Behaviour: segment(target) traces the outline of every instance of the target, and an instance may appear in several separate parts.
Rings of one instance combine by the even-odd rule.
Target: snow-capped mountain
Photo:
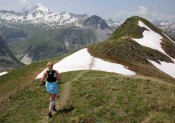
[[[22,22],[37,23],[54,23],[52,22],[59,24],[57,25],[62,25],[69,24],[73,23],[88,17],[88,16],[84,14],[85,15],[76,15],[72,13],[66,12],[56,13],[58,12],[52,12],[47,8],[40,4],[38,4],[30,8],[25,8],[19,11],[20,12],[8,11],[0,11],[0,18],[1,20],[5,20],[9,22],[18,22],[24,23]]]
[[[165,21],[160,21],[156,20],[158,21],[153,21],[154,24],[169,36],[175,41],[175,22]]]
[[[113,33],[114,28],[109,27],[105,20],[100,17],[95,15],[93,16],[89,16],[85,14],[81,15],[77,15],[69,12],[53,12],[47,8],[40,4],[39,4],[29,8],[23,8],[18,12],[2,10],[0,12],[0,31],[5,40],[6,43],[13,52],[17,58],[21,60],[23,63],[28,64],[34,61],[51,58],[83,47],[89,44],[102,41],[109,37]]]
[[[119,26],[120,26],[123,21],[120,20],[116,21],[115,21],[110,18],[105,20],[107,23],[109,27],[115,27],[115,28]]]

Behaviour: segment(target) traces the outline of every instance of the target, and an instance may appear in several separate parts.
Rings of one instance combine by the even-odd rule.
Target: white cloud
[[[18,1],[21,5],[25,5],[29,4],[29,1],[28,0],[20,0]]]
[[[144,6],[138,6],[136,12],[137,14],[141,15],[145,15],[149,13],[148,9]]]

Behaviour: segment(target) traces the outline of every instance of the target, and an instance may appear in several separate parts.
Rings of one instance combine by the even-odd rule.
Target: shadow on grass
[[[73,106],[69,106],[71,107],[68,107],[58,110],[56,114],[67,113],[69,113],[75,109]]]

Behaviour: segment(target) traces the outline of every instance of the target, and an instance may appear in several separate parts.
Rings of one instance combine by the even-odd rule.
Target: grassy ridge
[[[175,122],[175,112],[174,108],[175,100],[175,92],[174,85],[168,83],[160,80],[154,80],[134,77],[130,77],[122,76],[117,74],[95,71],[89,71],[80,78],[72,83],[72,87],[70,97],[66,105],[51,119],[49,119],[49,122],[59,122],[63,123],[76,122],[104,122],[108,123],[115,122],[140,122],[145,120],[149,120],[151,122]],[[0,117],[0,122],[38,122],[43,119],[47,112],[49,100],[48,99],[48,95],[45,91],[44,85],[43,87],[36,88],[39,84],[39,82],[34,80],[37,74],[44,68],[47,61],[41,61],[17,70],[13,70],[8,74],[0,77],[0,91],[2,96],[7,93],[13,92],[13,94],[8,95],[6,99],[1,102]],[[61,92],[65,83],[71,80],[78,75],[79,71],[75,72],[69,72],[61,74],[62,76],[62,81],[60,84]],[[65,57],[53,59],[52,61],[56,62]],[[27,83],[26,85],[23,83]]]
[[[97,122],[109,123],[114,122],[133,122],[135,123],[143,121],[154,122],[161,122],[165,123],[170,122],[175,122],[175,94],[174,96],[175,90],[174,85],[168,84],[164,81],[152,79],[136,77],[129,77],[118,75],[113,73],[109,73],[96,71],[89,71],[76,81],[71,84],[73,84],[71,94],[69,99],[66,105],[51,119],[49,119],[49,122],[60,122],[62,123],[83,122],[81,123],[90,122],[94,123]],[[48,97],[44,87],[36,88],[39,84],[33,81],[31,85],[19,90],[10,98],[1,104],[0,115],[0,122],[38,122],[43,119],[47,112],[49,102]],[[63,80],[60,84],[61,92],[65,83],[69,81],[77,75],[79,71],[75,72],[62,73],[62,77]]]
[[[132,40],[132,38],[142,38],[143,36],[143,31],[146,30],[144,27],[140,27],[138,24],[139,20],[143,22],[150,28],[154,31],[162,35],[162,34],[161,30],[157,28],[148,21],[146,19],[135,16],[128,19],[113,33],[111,37],[104,41],[97,44],[91,45],[88,48],[88,50],[93,56],[98,57],[102,59],[116,63],[122,64],[128,67],[129,69],[134,71],[139,75],[153,76],[158,78],[162,78],[167,81],[170,82],[174,83],[174,79],[170,76],[166,74],[159,70],[151,64],[148,60],[151,60],[160,63],[160,61],[164,61],[169,63],[173,63],[172,59],[166,55],[154,49],[152,49],[148,47],[143,46]],[[173,57],[173,53],[175,53],[175,44],[174,44],[164,36],[162,36],[163,38],[162,47],[165,51],[166,52]]]
[[[142,79],[142,78],[127,77],[111,73],[100,72],[96,71],[89,71],[81,78],[73,83],[73,87],[72,92],[68,101],[68,103],[65,107],[65,109],[71,109],[66,112],[63,112],[52,118],[51,122],[71,123],[72,122],[83,122],[81,123],[89,122],[93,123],[97,122],[108,123],[131,122],[135,123],[143,121],[154,122],[175,122],[175,104],[174,106],[175,100],[174,96],[175,90],[174,85],[168,84],[165,82],[161,82],[161,80]]]

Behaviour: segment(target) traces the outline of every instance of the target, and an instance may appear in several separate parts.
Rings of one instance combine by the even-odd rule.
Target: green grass
[[[20,25],[19,28],[23,30],[28,35],[25,40],[19,40],[12,42],[11,42],[8,44],[10,48],[16,56],[21,55],[28,54],[28,56],[32,57],[34,61],[35,61],[52,58],[58,56],[60,56],[71,51],[76,50],[83,47],[88,44],[96,41],[95,32],[94,34],[93,30],[87,29],[82,29],[74,27],[64,27],[53,29],[51,27],[47,27],[45,28],[41,26],[36,26],[32,25],[28,24],[30,25]],[[66,43],[65,45],[66,40],[69,44],[67,45]]]
[[[71,54],[71,53],[63,55],[62,56],[58,58],[48,59],[50,60],[45,60],[37,62],[35,62],[32,64],[28,66],[23,67],[9,71],[9,73],[5,75],[0,77],[0,99],[2,95],[3,97],[4,95],[4,94],[12,92],[17,88],[21,87],[19,86],[23,87],[23,85],[30,85],[35,78],[40,72],[46,68],[46,65],[48,61],[53,61],[51,62],[55,63],[61,60],[67,56]]]
[[[158,56],[154,57],[157,53],[145,47],[141,47],[137,44],[128,39],[128,35],[121,37],[122,31],[120,35],[116,35],[116,39],[114,38],[109,39],[99,44],[89,47],[90,53],[106,60],[123,64],[129,67],[129,69],[134,70],[140,75],[145,75],[140,77],[141,76],[128,77],[112,73],[93,71],[89,71],[77,80],[72,82],[72,87],[69,98],[66,105],[61,109],[59,111],[53,118],[49,119],[49,122],[58,123],[58,122],[65,123],[90,123],[98,122],[107,123],[121,123],[129,122],[133,123],[146,122],[154,123],[157,122],[168,123],[175,122],[175,87],[174,79],[161,72],[153,66],[141,63],[139,65],[136,61],[140,60],[140,56],[136,56],[140,52],[146,52],[150,57],[159,59],[165,57],[161,54],[158,54]],[[46,67],[46,63],[49,61],[57,62],[67,55],[58,58],[36,62],[28,66],[10,71],[7,75],[0,77],[0,118],[0,122],[10,123],[13,122],[40,122],[45,116],[48,109],[49,97],[45,90],[44,86],[37,88],[36,87],[40,84],[38,80],[33,79]],[[78,75],[80,71],[75,72],[61,73],[62,79],[60,86],[62,92],[63,90],[64,84]],[[129,58],[134,58],[136,62],[129,62],[126,60],[133,60]],[[123,59],[116,57],[118,56],[124,57]],[[122,49],[126,48],[127,53]],[[137,50],[132,50],[133,47]],[[131,32],[127,34],[133,34]],[[130,43],[126,43],[127,40]]]
[[[118,122],[133,122],[137,123],[145,120],[149,120],[151,122],[175,122],[175,90],[174,85],[168,83],[164,81],[156,79],[150,79],[138,77],[128,77],[112,73],[101,72],[97,71],[89,71],[77,80],[72,83],[72,87],[70,95],[67,103],[53,118],[49,119],[49,122],[59,122],[63,123],[80,122],[101,122],[105,123]],[[44,68],[47,61],[41,61],[17,70],[13,70],[8,74],[0,77],[0,84],[1,100],[4,95],[9,94],[1,103],[0,116],[0,122],[8,123],[15,122],[38,122],[42,120],[45,116],[48,109],[49,97],[45,90],[44,86],[36,88],[40,83],[33,78]],[[79,71],[75,72],[69,72],[61,74],[62,80],[60,84],[60,88],[61,92],[65,83],[71,80],[78,75]],[[63,58],[58,58],[51,60],[55,62],[58,61]],[[13,92],[12,94],[9,92]]]
[[[0,111],[0,122],[16,122],[20,123],[25,122],[31,123],[29,122],[36,122],[43,119],[46,114],[47,114],[49,101],[49,95],[46,93],[44,85],[38,88],[37,88],[40,84],[40,82],[38,81],[31,81],[33,82],[29,85],[21,89],[16,90],[15,94],[10,96],[6,101],[1,104],[2,106],[1,110]],[[67,72],[69,73],[63,74],[61,74],[62,78],[64,78],[64,80],[60,82],[59,83],[60,91],[62,91],[62,87],[66,81],[67,82],[70,79],[77,74],[77,72],[71,73]]]
[[[160,80],[155,80],[138,78],[121,76],[113,73],[109,73],[93,71],[89,71],[82,77],[78,80],[73,83],[73,87],[72,92],[68,101],[68,103],[65,107],[65,109],[73,108],[68,112],[63,112],[59,114],[52,118],[51,122],[71,123],[72,122],[89,122],[96,123],[94,122],[111,123],[111,122],[120,123],[127,122],[138,123],[142,121],[149,120],[148,122],[164,122],[162,123],[171,122],[175,122],[175,104],[174,106],[175,100],[174,96],[175,90],[174,85],[170,85],[165,82],[160,83]]]

